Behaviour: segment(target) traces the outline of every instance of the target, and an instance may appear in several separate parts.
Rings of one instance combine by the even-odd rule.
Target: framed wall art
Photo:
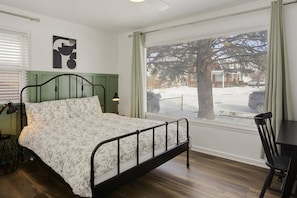
[[[74,39],[57,36],[53,36],[53,68],[58,69],[75,69],[77,65],[76,62],[77,55],[76,52],[76,40]]]

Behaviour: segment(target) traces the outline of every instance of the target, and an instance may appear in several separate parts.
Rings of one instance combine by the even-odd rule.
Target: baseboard
[[[211,155],[228,159],[239,162],[243,163],[260,167],[264,168],[268,168],[267,167],[265,164],[264,160],[257,160],[249,158],[236,155],[228,153],[218,151],[196,146],[192,146],[191,149],[191,150],[207,154]]]

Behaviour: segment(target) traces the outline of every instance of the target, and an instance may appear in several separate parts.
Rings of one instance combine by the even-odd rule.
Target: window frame
[[[12,37],[12,43],[7,43],[7,45],[20,42],[14,46],[16,50],[20,50],[15,53],[7,54],[15,57],[11,59],[12,64],[9,63],[10,60],[4,60],[3,56],[8,53],[4,50],[10,47],[9,45],[7,48],[2,47],[2,58],[0,61],[0,72],[4,72],[3,75],[4,77],[6,72],[8,77],[10,72],[12,72],[14,77],[18,74],[18,90],[13,91],[13,94],[8,93],[6,96],[0,98],[0,104],[5,104],[9,102],[9,101],[15,103],[19,103],[20,99],[20,92],[23,87],[27,84],[27,69],[29,68],[30,58],[30,34],[24,31],[19,31],[7,29],[0,28],[0,33],[3,39],[4,43],[6,38],[7,40]],[[3,90],[6,88],[2,85]],[[5,85],[5,77],[3,83]],[[4,91],[0,93],[1,95]],[[3,35],[7,35],[6,37]],[[18,46],[19,48],[15,47]],[[14,48],[11,49],[14,50]]]
[[[226,32],[222,34],[215,34],[205,37],[206,36],[200,37],[198,37],[200,36],[192,38],[186,39],[179,40],[181,39],[171,41],[169,42],[161,42],[157,44],[155,43],[150,45],[146,45],[145,48],[145,52],[147,52],[147,48],[151,47],[155,47],[165,45],[194,41],[217,37],[225,37],[229,35],[236,34],[242,34],[254,32],[259,31],[266,31],[267,33],[267,46],[268,44],[268,40],[269,28],[266,26],[259,26],[261,27],[253,28],[241,29],[241,30],[234,32],[235,31]],[[195,123],[204,123],[205,125],[212,126],[226,127],[228,128],[230,127],[230,123],[216,120],[207,120],[199,119],[192,117],[188,117],[188,119]],[[169,118],[176,117],[176,116],[169,114],[161,114],[152,112],[148,112],[147,105],[147,99],[145,96],[145,102],[144,100],[145,106],[145,113],[148,118],[151,117],[165,117]],[[254,126],[252,125],[234,125],[234,127],[240,129],[249,130]],[[145,86],[145,90],[146,92],[149,90],[147,86],[147,68],[145,68],[145,82],[146,82]],[[145,63],[147,60],[147,54],[145,54]]]

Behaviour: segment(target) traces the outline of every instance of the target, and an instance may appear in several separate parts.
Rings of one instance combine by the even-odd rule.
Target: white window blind
[[[29,38],[27,34],[13,31],[0,30],[0,104],[5,103],[9,101],[15,102],[19,102],[20,92],[22,88],[26,83],[26,70],[28,66]]]

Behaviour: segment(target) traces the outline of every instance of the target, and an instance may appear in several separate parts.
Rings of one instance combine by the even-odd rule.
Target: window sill
[[[189,121],[190,125],[192,125],[206,127],[222,130],[227,130],[242,133],[247,134],[251,134],[258,135],[257,132],[256,126],[250,126],[252,127],[247,126],[237,125],[230,125],[230,123],[226,123],[215,121],[204,120],[200,120],[192,118],[187,118]],[[146,118],[149,119],[165,121],[177,119],[177,117],[172,116],[168,115],[153,113],[146,112],[145,115]]]

